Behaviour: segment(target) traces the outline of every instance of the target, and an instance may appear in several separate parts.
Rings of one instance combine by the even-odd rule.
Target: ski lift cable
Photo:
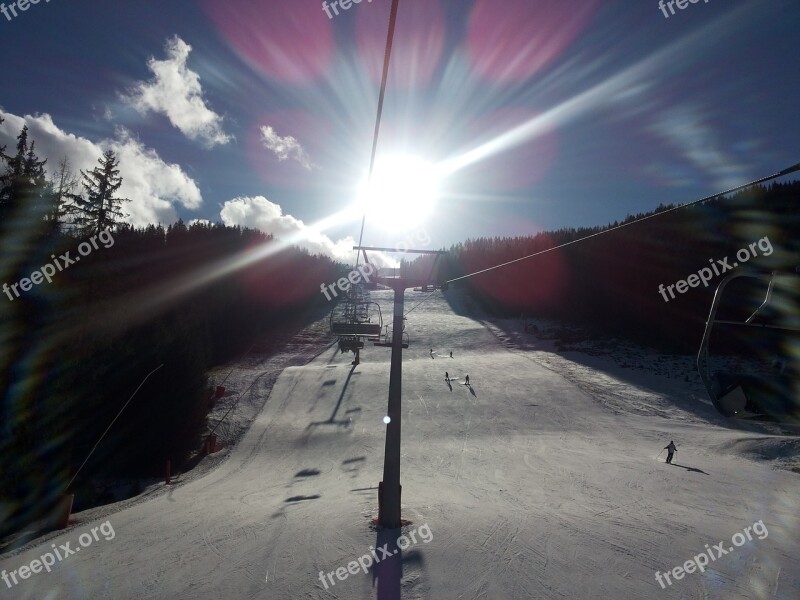
[[[461,280],[531,258],[595,237],[656,217],[666,214],[673,211],[695,205],[721,196],[725,196],[751,186],[760,184],[795,172],[800,171],[800,162],[799,162],[779,172],[730,189],[725,191],[710,195],[694,201],[689,202],[618,225],[605,230],[528,255],[465,275],[445,281],[444,283],[451,283]],[[404,313],[404,317],[430,299],[429,297],[422,300]]]
[[[448,280],[444,283],[450,283],[471,277],[543,254],[593,238],[656,217],[661,216],[670,212],[698,204],[715,198],[733,193],[745,188],[765,182],[800,170],[800,162],[779,172],[736,187],[728,190],[686,203],[621,224],[547,249],[490,267],[465,275]]]
[[[112,427],[122,413],[127,407],[150,376],[164,366],[164,362],[150,372],[149,372],[123,406],[94,445],[92,449],[67,485],[65,489],[68,490],[90,458],[100,443]]]
[[[367,181],[367,189],[369,189],[373,174],[376,156],[380,125],[381,122],[391,54],[399,0],[392,0],[383,68],[373,139],[370,162]],[[362,246],[366,215],[366,207],[363,213],[358,246]],[[357,250],[356,262],[355,267],[357,268],[359,264],[360,255]]]

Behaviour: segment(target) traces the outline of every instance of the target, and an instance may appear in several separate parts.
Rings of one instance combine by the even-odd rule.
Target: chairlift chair
[[[800,317],[798,311],[800,295],[800,275],[792,273],[750,271],[733,273],[724,278],[716,290],[697,357],[697,366],[700,377],[715,408],[725,417],[796,424],[800,422]],[[718,369],[712,364],[718,358],[710,354],[712,334],[727,347],[728,353],[737,352],[741,355],[734,365],[721,365]],[[766,292],[760,305],[753,311],[756,290],[740,290],[739,294],[724,293],[729,283],[740,278],[751,280],[743,283],[766,285]],[[718,312],[724,300],[733,300],[732,306],[722,306],[733,313],[731,318],[719,318]]]
[[[382,319],[379,305],[375,302],[366,301],[360,302],[355,302],[347,300],[332,310],[330,320],[330,330],[333,335],[343,336],[380,337],[382,325]]]
[[[357,337],[353,336],[340,336],[338,342],[338,347],[341,353],[360,350],[364,348],[364,342]]]
[[[341,352],[354,352],[355,356],[354,364],[360,364],[360,350],[364,348],[364,342],[361,338],[374,339],[379,339],[382,326],[382,318],[380,307],[377,303],[361,299],[362,295],[355,291],[331,311],[330,322],[330,330],[332,334],[338,336],[338,347]]]
[[[392,336],[387,334],[387,335],[383,337],[383,341],[379,341],[373,342],[373,346],[386,347],[393,347],[393,340]],[[402,337],[402,348],[407,349],[409,346],[410,340],[409,336],[407,332],[403,332]]]

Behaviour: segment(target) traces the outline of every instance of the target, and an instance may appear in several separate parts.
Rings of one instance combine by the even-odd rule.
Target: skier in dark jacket
[[[668,454],[666,459],[666,463],[671,464],[672,464],[673,455],[677,450],[677,449],[673,441],[670,441],[669,445],[664,448],[668,450]]]

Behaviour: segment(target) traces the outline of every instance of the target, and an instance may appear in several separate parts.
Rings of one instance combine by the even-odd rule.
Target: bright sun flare
[[[361,211],[367,213],[368,217],[379,225],[396,228],[406,228],[421,224],[432,212],[436,201],[439,182],[437,172],[433,165],[413,156],[407,155],[396,155],[376,160],[371,185],[367,186],[366,178],[358,189],[358,204]]]

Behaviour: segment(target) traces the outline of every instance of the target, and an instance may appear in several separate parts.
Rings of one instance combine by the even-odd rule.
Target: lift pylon
[[[402,350],[404,346],[404,328],[405,324],[403,312],[405,288],[429,286],[439,257],[445,252],[436,251],[358,246],[353,249],[363,252],[365,261],[369,264],[368,251],[393,252],[436,255],[430,275],[426,280],[418,277],[405,278],[399,275],[392,277],[381,277],[380,272],[372,279],[378,283],[394,290],[393,324],[391,341],[392,345],[388,405],[386,417],[386,435],[383,480],[379,485],[379,524],[386,528],[393,529],[401,527],[401,486],[400,482],[401,446],[401,399],[402,377]]]

